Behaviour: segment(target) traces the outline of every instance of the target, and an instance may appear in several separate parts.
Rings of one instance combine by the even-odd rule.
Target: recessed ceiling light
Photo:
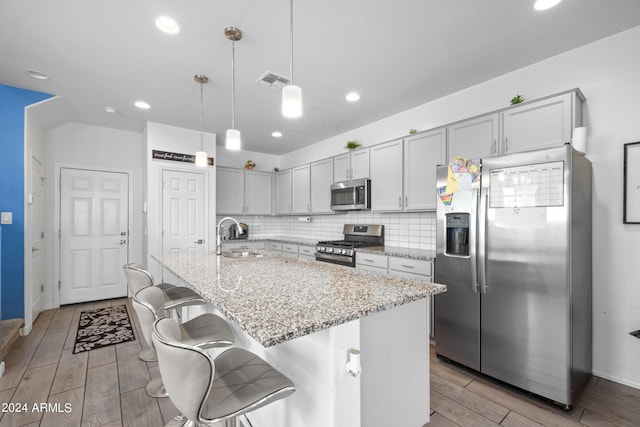
[[[48,80],[49,76],[43,73],[36,70],[30,70],[25,70],[25,74],[30,77],[35,79],[42,80]]]
[[[116,109],[114,107],[106,106],[104,107],[104,111],[111,114],[115,114],[116,113]]]
[[[272,134],[273,137],[278,138],[282,137],[282,133],[278,131],[274,131]]]
[[[133,104],[138,108],[142,109],[146,109],[145,110],[150,108],[150,106],[147,102],[143,101],[137,101]]]
[[[181,29],[179,25],[173,18],[166,16],[161,16],[156,19],[155,24],[158,29],[164,33],[172,35],[176,35],[180,33]]]
[[[563,0],[537,0],[534,5],[534,9],[539,11],[544,10],[551,8],[555,6]]]
[[[345,99],[350,102],[355,102],[359,100],[360,99],[360,95],[358,93],[354,92],[351,92],[346,95]]]

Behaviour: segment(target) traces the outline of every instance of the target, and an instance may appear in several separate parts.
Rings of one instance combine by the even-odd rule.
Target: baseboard
[[[594,368],[592,374],[598,377],[628,386],[633,388],[640,389],[640,382],[631,381],[627,378],[623,378],[616,375],[612,375],[608,373],[600,371]]]

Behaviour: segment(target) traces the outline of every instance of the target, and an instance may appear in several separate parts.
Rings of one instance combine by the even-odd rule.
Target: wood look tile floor
[[[146,395],[145,386],[150,378],[159,376],[157,363],[145,363],[138,359],[142,335],[129,298],[105,301],[69,306],[41,313],[28,336],[19,338],[5,358],[6,370],[0,381],[0,404],[28,404],[27,412],[0,412],[0,426],[130,426],[151,427],[162,426],[179,413],[168,399],[155,399]],[[568,412],[533,397],[437,359],[432,346],[431,359],[431,421],[428,426],[503,426],[514,427],[547,426],[552,427],[569,426],[640,427],[640,390],[595,377],[572,410]],[[84,310],[126,303],[138,338],[134,341],[72,355],[80,312]],[[33,404],[48,403],[50,407],[60,412],[33,411]]]

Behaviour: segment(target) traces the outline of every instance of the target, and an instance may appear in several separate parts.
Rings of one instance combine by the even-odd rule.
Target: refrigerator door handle
[[[469,249],[470,261],[471,283],[471,288],[474,293],[478,293],[479,288],[477,263],[478,259],[477,246],[478,228],[477,230],[478,220],[477,214],[478,210],[477,204],[479,189],[472,189],[472,199],[474,202],[471,206],[470,219],[469,224],[470,228],[469,233]]]
[[[488,192],[488,187],[486,187],[481,189],[478,212],[478,227],[477,234],[478,238],[477,261],[478,262],[477,269],[478,281],[480,293],[487,294],[486,271],[486,232],[487,230],[486,223]]]

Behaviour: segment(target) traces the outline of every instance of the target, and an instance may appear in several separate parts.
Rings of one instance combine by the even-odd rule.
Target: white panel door
[[[44,231],[45,227],[43,210],[44,206],[44,166],[34,157],[32,157],[31,191],[30,192],[29,208],[31,213],[30,233],[31,245],[31,310],[32,314],[31,321],[35,320],[42,309],[43,303],[44,273],[44,257],[43,253],[44,245]]]
[[[60,235],[60,305],[66,304],[127,296],[127,286],[121,267],[128,262],[128,174],[122,173],[65,168],[61,168],[60,187],[61,192]]]
[[[207,232],[205,224],[205,196],[204,185],[205,177],[204,173],[163,170],[162,225],[163,255],[179,251],[185,251],[193,252],[206,250],[205,239]]]

